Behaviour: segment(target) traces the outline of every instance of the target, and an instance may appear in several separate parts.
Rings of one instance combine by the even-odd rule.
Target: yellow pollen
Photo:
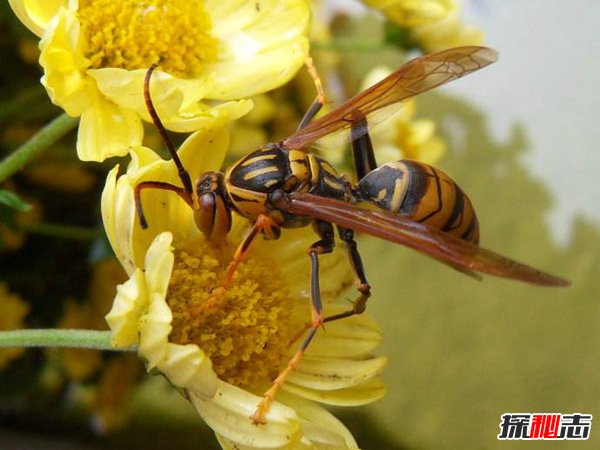
[[[209,34],[211,25],[209,16],[203,8],[203,2],[190,0],[80,0],[78,12],[84,44],[84,55],[91,60],[92,68],[116,67],[130,70],[147,68],[154,63],[160,64],[161,69],[180,77],[192,77],[200,71],[203,65],[216,60],[217,50],[216,40]]]
[[[209,245],[202,239],[175,249],[175,264],[167,296],[167,301],[173,313],[173,329],[170,336],[170,341],[181,344],[195,343],[211,358],[214,369],[220,379],[248,390],[258,392],[284,368],[289,358],[292,339],[307,319],[299,314],[293,314],[293,302],[275,259],[269,255],[261,254],[257,248],[250,259],[240,265],[231,284],[223,294],[215,296],[214,291],[222,280],[235,249],[233,244]]]

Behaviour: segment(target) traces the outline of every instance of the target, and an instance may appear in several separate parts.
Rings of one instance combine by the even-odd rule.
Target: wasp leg
[[[311,266],[310,293],[311,305],[312,327],[317,328],[322,325],[323,321],[322,312],[322,304],[320,291],[319,272],[319,265],[318,256],[322,254],[332,253],[334,246],[334,234],[332,225],[328,222],[318,220],[314,222],[314,228],[321,238],[320,240],[311,245],[308,253],[310,258]]]
[[[350,263],[354,276],[356,287],[360,294],[353,302],[351,309],[347,311],[323,318],[323,322],[328,322],[344,318],[363,313],[366,308],[366,304],[371,295],[371,288],[365,276],[363,263],[358,250],[356,241],[354,239],[354,230],[342,227],[338,227],[338,233],[341,240],[345,243]]]
[[[267,239],[275,239],[279,237],[280,233],[280,226],[270,217],[261,213],[257,219],[237,248],[229,265],[225,276],[221,282],[220,286],[214,289],[211,294],[211,297],[198,308],[192,312],[192,316],[203,314],[216,307],[228,288],[239,265],[247,259],[252,249],[252,246],[258,235],[262,232]]]
[[[266,423],[265,417],[278,391],[284,384],[291,373],[296,369],[300,362],[306,349],[309,345],[319,327],[312,327],[300,348],[289,361],[285,369],[281,371],[268,390],[263,394],[263,398],[258,405],[251,418],[253,423],[257,425]]]
[[[351,137],[354,165],[355,163],[355,169],[358,180],[361,180],[366,174],[375,169],[377,165],[371,140],[368,131],[368,126],[367,119],[361,113],[357,112],[360,116],[352,123],[351,130]]]
[[[308,71],[314,82],[317,92],[317,96],[303,117],[297,129],[300,130],[308,125],[320,110],[325,103],[327,103],[327,98],[325,94],[321,80],[317,72],[311,57],[307,56],[305,63]]]
[[[193,207],[192,194],[185,189],[165,182],[153,181],[144,181],[135,186],[134,193],[134,200],[136,209],[140,222],[141,227],[145,229],[148,227],[146,219],[143,212],[141,200],[141,191],[148,188],[164,190],[175,192],[177,194],[191,207]]]
[[[254,224],[238,247],[228,268],[226,275],[221,284],[221,287],[225,289],[228,287],[239,264],[247,259],[252,249],[252,245],[256,238],[262,231],[267,239],[277,239],[280,234],[280,226],[270,217],[261,213],[258,217]]]
[[[332,225],[328,222],[316,220],[314,224],[315,229],[321,238],[320,240],[311,245],[308,253],[311,261],[311,285],[310,289],[311,297],[311,308],[312,322],[307,336],[298,350],[290,360],[285,369],[281,371],[268,390],[265,392],[252,417],[252,422],[257,425],[265,423],[265,417],[278,391],[284,384],[291,373],[295,370],[318,329],[323,324],[322,307],[319,285],[319,272],[318,255],[332,252],[334,247],[334,234]]]

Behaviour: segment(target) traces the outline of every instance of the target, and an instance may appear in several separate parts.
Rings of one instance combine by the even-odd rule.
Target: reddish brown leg
[[[279,225],[269,216],[262,214],[257,219],[254,224],[238,247],[228,268],[225,276],[221,284],[221,288],[225,289],[228,287],[239,264],[247,259],[252,249],[252,245],[257,237],[262,231],[267,239],[275,239],[279,237],[280,231]]]
[[[265,417],[269,410],[271,403],[273,402],[278,391],[282,387],[289,376],[298,366],[303,356],[305,351],[316,333],[320,324],[311,328],[300,349],[299,349],[290,360],[285,369],[281,371],[268,390],[263,394],[263,398],[259,403],[254,413],[251,417],[253,424],[257,425],[266,423]]]
[[[307,56],[305,60],[305,64],[309,73],[313,80],[317,92],[317,96],[303,117],[298,127],[299,130],[305,127],[313,119],[323,106],[328,101],[323,88],[322,82],[317,72],[311,57]]]
[[[203,314],[214,308],[223,297],[233,278],[234,274],[240,263],[244,262],[249,256],[256,238],[262,232],[267,239],[274,239],[280,236],[280,226],[269,216],[261,214],[257,219],[238,247],[227,269],[226,274],[221,282],[220,286],[216,288],[212,291],[211,296],[203,305],[192,312],[192,316]]]
[[[289,376],[296,368],[300,362],[306,350],[319,327],[323,326],[324,320],[322,313],[322,304],[319,285],[319,271],[318,256],[332,251],[334,247],[334,238],[333,227],[329,222],[319,221],[315,221],[314,226],[321,239],[310,246],[309,253],[311,265],[311,278],[310,282],[311,304],[311,314],[312,318],[307,337],[305,339],[299,349],[289,361],[286,367],[281,371],[268,390],[263,394],[263,398],[259,403],[252,417],[252,422],[257,425],[266,423],[265,417],[280,388],[282,387]],[[294,342],[299,336],[294,337]]]
[[[190,207],[193,207],[192,194],[183,188],[165,182],[153,181],[144,181],[135,186],[134,193],[134,198],[136,210],[140,221],[141,227],[145,229],[148,225],[143,211],[141,200],[141,191],[148,188],[155,189],[165,190],[174,192],[180,196]]]

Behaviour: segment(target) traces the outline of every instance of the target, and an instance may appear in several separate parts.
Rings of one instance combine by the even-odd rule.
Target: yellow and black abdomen
[[[385,164],[370,172],[360,180],[357,186],[357,194],[360,200],[367,201],[374,204],[382,209],[400,214],[421,223],[474,243],[479,243],[479,227],[477,218],[470,200],[450,177],[442,171],[422,162],[402,160]]]

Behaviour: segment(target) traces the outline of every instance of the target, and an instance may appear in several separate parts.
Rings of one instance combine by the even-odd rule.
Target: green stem
[[[0,163],[0,183],[20,169],[30,160],[48,148],[74,128],[78,124],[78,119],[70,117],[63,113],[47,125],[28,141],[13,152]]]
[[[40,223],[24,227],[23,230],[29,233],[48,236],[67,239],[82,240],[93,240],[100,237],[104,234],[100,228],[88,228],[62,225],[58,224],[44,223]]]
[[[64,347],[119,351],[130,351],[134,348],[114,348],[111,344],[111,331],[105,331],[67,329],[20,329],[22,330],[0,331],[0,347]]]

